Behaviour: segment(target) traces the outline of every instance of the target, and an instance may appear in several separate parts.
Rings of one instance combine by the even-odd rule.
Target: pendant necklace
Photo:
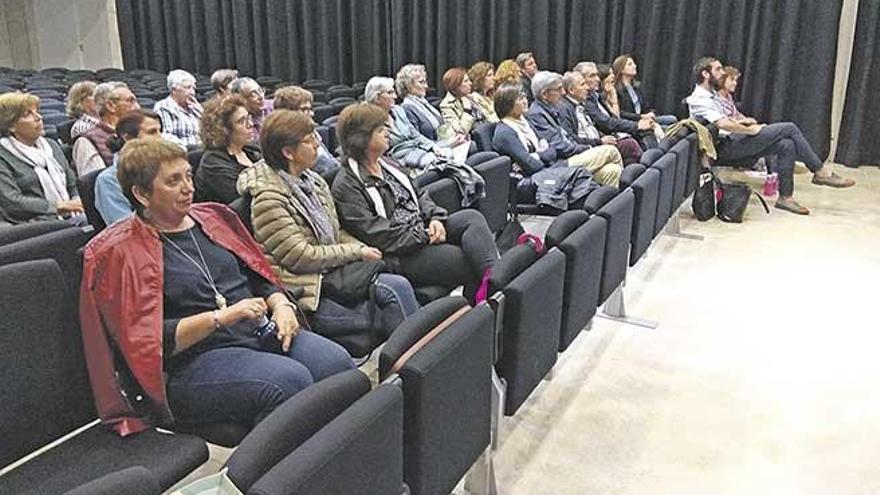
[[[208,268],[207,263],[203,255],[199,245],[194,236],[190,228],[188,232],[196,248],[204,267],[200,264],[162,232],[159,233],[162,237],[197,267],[209,284],[215,295],[215,304],[219,310],[225,309],[227,306],[226,298],[220,293]]]

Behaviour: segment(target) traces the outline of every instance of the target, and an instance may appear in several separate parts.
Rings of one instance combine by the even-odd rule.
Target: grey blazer
[[[58,215],[55,205],[47,201],[38,178],[32,167],[4,148],[0,147],[0,219],[10,223],[22,223],[34,220],[53,219]],[[76,179],[60,146],[55,140],[47,139],[53,150],[54,157],[65,170],[67,191],[71,198],[79,197],[76,187]]]

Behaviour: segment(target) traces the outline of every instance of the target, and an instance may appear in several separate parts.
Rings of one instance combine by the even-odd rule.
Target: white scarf
[[[539,139],[537,135],[525,117],[523,115],[519,120],[508,117],[504,117],[503,122],[509,125],[517,134],[525,148],[530,152],[538,152],[542,151],[548,146],[545,140]]]
[[[408,190],[415,203],[417,210],[419,207],[418,197],[409,179],[405,174],[394,167],[387,164],[380,158],[379,163],[383,171],[391,174]],[[372,201],[378,215],[384,218],[388,218],[381,196],[377,188],[373,186],[365,187],[368,195]],[[358,163],[353,159],[349,158],[348,162],[349,166],[359,180],[363,183],[363,180],[360,175]]]
[[[53,204],[62,201],[71,199],[67,190],[66,172],[54,157],[53,151],[47,140],[42,137],[38,138],[34,146],[25,145],[13,137],[2,137],[0,141],[0,145],[21,160],[33,168],[41,185],[46,200]]]

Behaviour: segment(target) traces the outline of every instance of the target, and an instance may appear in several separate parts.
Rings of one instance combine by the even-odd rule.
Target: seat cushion
[[[208,450],[204,441],[192,435],[162,433],[155,430],[149,430],[124,438],[101,425],[97,425],[39,456],[0,478],[0,493],[13,493],[21,495],[45,495],[60,494],[108,474],[134,466],[142,466],[152,473],[161,489],[166,490],[208,459]]]

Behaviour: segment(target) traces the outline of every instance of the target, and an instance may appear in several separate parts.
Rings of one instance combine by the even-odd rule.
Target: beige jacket
[[[340,228],[338,218],[329,187],[320,175],[309,171],[302,172],[311,177],[317,185],[316,190],[323,207],[328,213],[340,244],[322,245],[318,241],[305,207],[292,194],[287,185],[277,172],[261,161],[239,174],[237,185],[238,193],[251,195],[252,201],[251,219],[256,240],[261,246],[271,267],[287,287],[301,287],[305,290],[297,302],[304,310],[315,311],[319,304],[322,273],[354,261],[361,260],[361,249],[364,245]]]

